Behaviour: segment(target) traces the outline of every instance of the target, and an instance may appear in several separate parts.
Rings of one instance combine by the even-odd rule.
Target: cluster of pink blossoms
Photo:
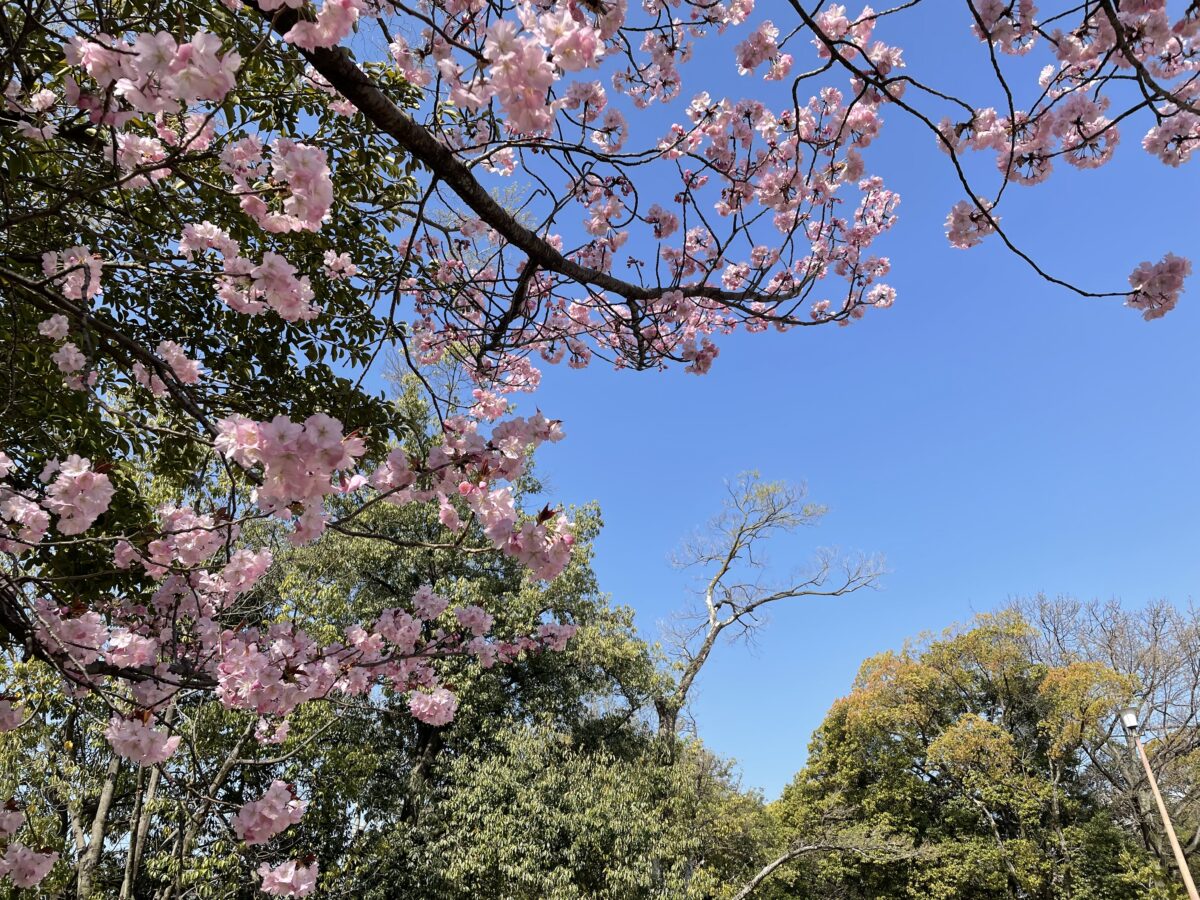
[[[130,685],[131,709],[110,719],[105,735],[116,755],[142,766],[165,765],[178,750],[182,739],[162,715],[179,687],[174,668],[212,679],[217,696],[228,706],[276,719],[274,730],[261,718],[258,739],[270,743],[287,739],[286,715],[301,703],[338,693],[364,695],[381,683],[406,694],[413,717],[437,728],[451,723],[458,705],[455,695],[439,683],[433,661],[447,655],[473,655],[484,667],[515,661],[521,654],[564,649],[574,627],[546,622],[533,635],[500,642],[489,637],[494,618],[476,605],[450,609],[450,628],[434,624],[449,608],[448,600],[425,585],[412,597],[412,611],[386,609],[372,628],[350,627],[344,642],[321,646],[295,626],[283,622],[263,629],[223,626],[221,619],[233,600],[251,587],[270,567],[270,552],[238,550],[218,569],[211,563],[237,538],[238,527],[191,508],[167,505],[158,510],[158,535],[142,544],[119,539],[112,554],[118,569],[137,565],[161,584],[147,604],[120,600],[101,612],[61,607],[46,599],[33,601],[34,636],[79,691],[91,684],[97,663],[140,673]],[[562,514],[547,512],[519,524],[510,489],[491,486],[496,479],[517,479],[532,445],[562,438],[560,425],[539,415],[500,422],[485,439],[472,419],[452,419],[444,443],[416,468],[402,452],[394,452],[369,479],[394,502],[458,502],[478,516],[496,545],[530,565],[542,577],[554,577],[566,563],[573,540]],[[318,414],[298,424],[282,416],[264,424],[237,417],[222,421],[216,447],[238,465],[260,469],[262,477],[255,498],[262,510],[288,518],[295,503],[306,507],[292,538],[309,541],[324,527],[323,499],[331,493],[365,489],[367,477],[346,476],[364,450],[360,438],[344,435],[340,421]],[[94,524],[113,498],[113,484],[87,460],[75,456],[45,466],[46,496],[39,501],[0,484],[0,517],[23,529],[9,541],[41,542],[53,513],[62,534],[81,534]],[[235,828],[248,843],[265,841],[301,817],[304,805],[274,786],[271,793],[241,810]],[[263,871],[263,890],[279,895],[301,895],[314,889],[316,868],[292,862]],[[31,884],[43,876],[55,859],[13,846],[7,870],[14,883]],[[200,377],[199,367],[175,344],[163,342],[157,352],[177,379],[185,384]],[[14,728],[23,722],[24,710],[9,697],[0,701],[0,727]],[[61,337],[68,324],[59,318],[45,321],[42,332]],[[9,475],[13,463],[0,453],[0,479]]]
[[[337,490],[332,480],[335,471],[350,469],[365,450],[364,442],[358,437],[344,437],[341,422],[324,414],[315,414],[301,423],[293,423],[287,416],[276,416],[270,423],[259,423],[240,416],[220,420],[215,446],[225,456],[244,467],[261,466],[263,475],[261,485],[255,489],[254,500],[262,511],[274,514],[286,520],[292,517],[291,506],[303,504],[304,510],[291,537],[295,543],[306,543],[324,532],[326,517],[322,505],[325,497]]]
[[[10,799],[3,808],[0,808],[0,839],[7,839],[17,832],[24,823],[25,815],[16,805],[14,801]]]
[[[750,74],[763,63],[768,61],[772,64],[766,76],[767,80],[781,80],[787,77],[793,64],[793,59],[790,54],[780,53],[777,41],[779,31],[770,20],[766,20],[746,39],[735,47],[738,75]]]
[[[50,851],[36,851],[16,842],[10,842],[0,860],[0,878],[7,878],[16,888],[27,888],[34,887],[42,881],[59,858],[59,853]]]
[[[186,352],[175,342],[167,340],[159,343],[157,353],[175,379],[182,384],[194,384],[199,381],[203,371],[199,363],[187,357]],[[168,392],[167,386],[160,377],[145,366],[141,361],[133,363],[132,370],[135,381],[156,397],[164,397]]]
[[[33,850],[21,843],[9,840],[25,823],[24,813],[11,798],[0,810],[0,840],[8,840],[8,844],[0,860],[0,879],[7,877],[15,887],[23,888],[33,887],[44,879],[59,857],[57,852]],[[0,731],[7,730],[0,726]]]
[[[1142,262],[1129,277],[1133,291],[1128,295],[1127,305],[1142,311],[1144,319],[1149,320],[1160,318],[1175,307],[1184,288],[1185,279],[1191,274],[1192,266],[1189,260],[1168,253],[1159,263]]]
[[[959,249],[968,249],[980,243],[985,236],[994,232],[995,228],[980,209],[990,210],[991,204],[986,200],[978,199],[974,205],[966,201],[960,201],[953,206],[945,224],[947,236],[952,247]]]
[[[161,583],[149,606],[123,602],[109,610],[110,620],[93,610],[63,609],[46,600],[35,601],[36,639],[57,658],[65,675],[81,678],[98,661],[152,675],[131,685],[134,710],[111,718],[105,735],[116,754],[141,766],[164,765],[179,748],[181,737],[161,718],[168,700],[177,690],[166,661],[187,662],[186,671],[211,677],[224,704],[280,719],[301,703],[336,693],[365,695],[381,682],[407,694],[413,717],[438,728],[452,721],[458,699],[439,683],[432,662],[445,655],[472,655],[485,666],[514,661],[520,654],[562,649],[575,629],[567,624],[544,623],[534,636],[501,642],[488,637],[494,618],[476,605],[450,609],[448,600],[426,585],[413,594],[411,610],[385,609],[370,631],[356,625],[347,631],[346,642],[321,646],[292,624],[281,623],[265,628],[222,628],[218,619],[231,600],[254,584],[270,564],[270,553],[238,550],[219,571],[205,568],[236,536],[237,529],[186,507],[163,506],[159,511],[160,535],[141,550],[123,539],[113,553],[119,568],[139,564]],[[261,433],[243,422],[228,432],[241,434],[227,449],[243,463],[290,467],[295,437],[318,462],[319,478],[328,484],[334,468],[352,463],[355,453],[332,420],[314,419],[292,429],[281,422]],[[264,843],[299,819],[305,807],[282,782],[276,782],[264,797],[245,805],[235,818],[234,829],[248,843]],[[540,418],[499,426],[471,460],[514,476],[519,470],[520,444],[557,435],[557,424]],[[263,872],[263,890],[280,895],[302,895],[315,884],[316,867],[287,862]],[[54,860],[13,851],[10,877],[22,884],[43,876]],[[69,487],[90,470],[78,459],[46,468]],[[16,728],[25,712],[9,697],[0,701],[0,727]],[[453,456],[464,460],[468,430],[460,428],[455,445],[441,449],[445,470],[453,468]],[[270,483],[306,494],[313,489],[293,470]],[[259,740],[275,742],[286,739],[286,720],[270,731],[262,719]],[[65,489],[55,494],[58,503],[78,503],[78,491]],[[461,632],[434,625],[446,612]],[[178,629],[190,622],[187,642],[175,644]],[[11,465],[5,456],[0,465],[6,475]],[[398,459],[390,461],[393,478]]]
[[[458,106],[477,111],[495,97],[503,112],[507,129],[514,134],[537,135],[547,133],[557,110],[564,105],[563,101],[547,102],[547,94],[563,72],[573,72],[597,66],[604,54],[604,35],[583,16],[566,8],[539,13],[525,0],[517,6],[520,23],[501,18],[488,28],[482,54],[486,64],[481,73],[464,83],[462,67],[452,58],[450,45],[444,41],[432,41],[433,53],[439,72],[450,86],[450,97]],[[410,72],[418,82],[427,80],[418,71],[407,43],[393,46],[393,55],[407,76]]]
[[[1163,111],[1164,117],[1162,121],[1147,132],[1142,143],[1144,149],[1172,167],[1176,167],[1188,161],[1193,153],[1200,145],[1200,116],[1192,112],[1172,107]]]
[[[232,177],[242,210],[267,232],[280,233],[299,231],[319,231],[333,203],[333,186],[326,152],[319,148],[281,138],[272,143],[269,171],[266,166],[263,143],[256,137],[247,137],[226,145],[221,154],[222,168]],[[275,194],[278,188],[285,188],[287,193],[278,212],[272,210],[262,196]]]
[[[1006,177],[1020,184],[1031,185],[1045,181],[1052,173],[1054,159],[1061,157],[1077,168],[1097,168],[1110,160],[1119,140],[1119,131],[1104,113],[1110,103],[1106,98],[1092,99],[1084,94],[1072,93],[1062,98],[1061,102],[1034,114],[1019,111],[1015,117],[1003,116],[991,107],[977,110],[969,122],[956,124],[948,119],[941,121],[940,132],[945,141],[941,149],[953,148],[956,152],[966,149],[995,151],[997,169]]]
[[[363,0],[324,0],[314,20],[301,19],[283,36],[285,40],[307,50],[335,46],[348,36],[365,7]],[[304,0],[259,0],[258,7],[264,11],[271,12],[283,7],[301,9],[306,5]],[[241,0],[224,0],[236,6]]]
[[[63,535],[77,535],[88,529],[100,515],[106,511],[114,493],[114,489],[107,475],[93,470],[90,461],[73,454],[58,465],[56,477],[49,487],[43,505],[52,513],[58,516],[57,527]]]
[[[1036,37],[1035,26],[1036,5],[1030,0],[982,0],[977,5],[978,22],[971,27],[980,40],[988,41],[996,45],[1004,52],[1012,54],[1024,54],[1030,50]]]
[[[42,255],[42,268],[45,275],[56,282],[59,290],[65,298],[72,300],[89,300],[101,294],[102,260],[85,246],[76,246],[60,252],[48,251]]]
[[[150,766],[159,765],[166,761],[177,749],[181,740],[180,736],[172,735],[161,729],[154,728],[149,722],[139,718],[130,719],[114,716],[105,732],[105,736],[113,750],[120,756],[141,766]]]
[[[58,133],[58,126],[52,119],[58,99],[54,92],[44,88],[32,91],[24,101],[21,100],[22,86],[19,80],[14,77],[3,92],[4,105],[9,111],[22,114],[17,124],[18,133],[27,140],[42,142],[52,139]]]
[[[232,826],[239,838],[249,845],[266,843],[292,825],[300,821],[307,806],[306,802],[297,798],[294,789],[286,782],[275,780],[261,799],[244,804],[233,819]]]
[[[0,451],[0,550],[19,555],[42,541],[50,525],[49,512],[58,516],[57,529],[62,535],[77,535],[89,528],[107,509],[115,491],[107,475],[93,470],[90,461],[73,454],[63,461],[54,461],[44,469],[42,479],[45,483],[54,478],[40,501],[36,496],[28,496],[4,483],[13,463],[6,454]],[[13,525],[19,529],[15,534],[8,530]]]
[[[347,253],[337,253],[330,249],[323,255],[324,273],[329,280],[334,281],[352,278],[357,272],[357,268]]]
[[[305,83],[326,96],[328,108],[337,115],[348,118],[356,115],[358,110],[351,102],[347,100],[321,75],[310,66],[305,69],[304,79]]]
[[[26,718],[27,711],[8,697],[0,698],[0,732],[10,731],[20,726]]]
[[[429,692],[415,691],[409,697],[409,708],[413,716],[420,721],[435,727],[441,727],[452,721],[457,709],[457,699],[454,694],[444,688],[438,687]]]
[[[102,260],[85,246],[77,246],[61,252],[49,251],[42,255],[43,273],[52,280],[66,300],[89,301],[101,293]],[[84,390],[85,386],[94,385],[98,377],[96,372],[89,373],[85,381],[82,372],[88,359],[74,342],[64,341],[50,357],[65,378],[65,385],[74,390]],[[69,321],[61,314],[55,314],[39,324],[39,334],[51,340],[60,341],[69,334]]]
[[[137,34],[131,44],[106,34],[72,37],[64,47],[68,63],[84,70],[96,84],[95,92],[85,92],[72,85],[75,105],[89,113],[95,122],[121,127],[137,113],[176,112],[181,105],[203,100],[219,102],[233,89],[241,60],[236,52],[221,53],[221,41],[211,33],[199,30],[190,41],[180,44],[167,32]],[[129,109],[121,111],[114,103],[119,98]]]
[[[760,102],[716,100],[699,93],[687,109],[690,123],[674,124],[653,149],[653,158],[681,168],[682,184],[676,199],[684,210],[712,194],[713,207],[722,218],[758,219],[761,207],[782,237],[755,245],[748,259],[729,259],[730,245],[705,223],[687,229],[679,243],[658,247],[658,280],[681,286],[659,298],[640,301],[635,317],[625,303],[594,289],[584,300],[568,300],[557,293],[570,281],[541,270],[522,287],[528,302],[508,327],[512,343],[549,361],[586,366],[597,349],[620,365],[682,360],[690,372],[706,372],[718,354],[713,337],[736,329],[788,328],[803,318],[796,311],[819,281],[834,273],[849,283],[840,302],[815,301],[810,318],[847,323],[871,307],[890,306],[896,292],[878,281],[889,263],[865,251],[872,241],[892,225],[897,197],[865,174],[860,152],[879,134],[884,97],[856,86],[848,101],[839,90],[825,89],[804,107],[773,111]],[[494,129],[468,115],[495,97],[517,130],[547,130],[556,110],[576,110],[582,122],[594,124],[590,140],[605,154],[620,150],[629,133],[622,113],[610,105],[600,82],[573,82],[557,100],[552,92],[560,70],[546,27],[518,32],[495,20],[477,31],[484,60],[520,59],[534,41],[551,50],[528,67],[533,73],[518,99],[538,98],[536,113],[509,111],[505,97],[494,93],[497,67],[478,64],[476,77],[469,81],[436,34],[426,35],[428,53],[436,59],[451,101],[467,110],[469,123],[456,130],[439,127],[439,135],[453,147],[460,142],[488,166],[509,149]],[[422,361],[435,361],[447,346],[488,344],[493,323],[480,313],[493,304],[499,274],[490,248],[498,238],[483,224],[466,218],[461,233],[474,243],[468,248],[430,233],[401,249],[435,276],[407,283],[421,319],[415,326]],[[637,195],[624,174],[605,175],[598,165],[565,187],[586,210],[587,243],[569,252],[553,232],[544,239],[583,266],[611,273],[636,221],[644,222],[661,242],[678,232],[681,216],[653,202],[640,211],[626,198]],[[682,28],[675,43],[658,44],[661,33],[650,30],[644,48],[657,57],[652,67],[617,80],[618,88],[645,99],[658,91],[642,81],[654,67],[663,92],[679,89],[673,65],[688,55]],[[735,49],[746,73],[770,60],[769,78],[784,77],[792,60],[778,48],[778,30],[767,21]],[[540,376],[524,359],[501,355],[476,364],[475,377],[488,390],[530,389]],[[904,65],[899,50],[881,42],[868,43],[876,18],[867,10],[857,22],[846,21],[843,35],[864,42],[863,56],[884,74]],[[752,3],[691,10],[693,15],[720,28],[743,21]],[[393,44],[393,55],[406,77],[426,84],[415,47],[406,41]],[[594,28],[603,47],[610,34],[604,14],[592,21],[575,9],[570,14],[579,29]],[[695,286],[708,290],[715,277],[742,305],[735,311],[728,300],[692,296]],[[852,221],[842,210],[854,185],[865,193]],[[704,163],[701,171],[684,167],[693,159]]]
[[[287,321],[312,320],[320,311],[312,302],[315,293],[307,276],[297,277],[297,270],[281,255],[272,251],[265,252],[260,264],[240,255],[240,244],[220,228],[207,221],[198,224],[185,225],[179,241],[180,254],[188,261],[193,261],[198,253],[215,249],[223,258],[222,274],[216,278],[217,297],[234,311],[254,316],[269,307]]]
[[[1188,10],[1172,22],[1165,0],[1135,0],[1113,11],[1123,36],[1103,8],[1089,9],[1081,24],[1068,31],[1056,26],[1049,33],[1049,46],[1055,61],[1041,69],[1039,98],[1032,108],[1005,115],[990,107],[975,109],[967,122],[941,121],[941,149],[994,151],[997,167],[1005,179],[1030,186],[1050,178],[1055,160],[1061,158],[1076,168],[1089,169],[1105,165],[1112,157],[1120,138],[1117,122],[1126,116],[1109,117],[1110,99],[1102,93],[1111,81],[1128,77],[1131,70],[1146,74],[1172,98],[1155,109],[1156,124],[1143,136],[1142,147],[1171,167],[1185,163],[1200,144],[1200,116],[1182,107],[1200,100],[1200,19]],[[976,36],[1007,54],[1028,54],[1038,42],[1037,6],[1031,1],[986,0],[976,5],[979,20],[973,27]],[[1186,262],[1169,253],[1158,264],[1143,263],[1129,276],[1133,289],[1127,304],[1142,311],[1146,319],[1159,318],[1176,305],[1189,269]],[[983,216],[984,202],[959,201],[947,219],[947,232],[953,246],[969,248],[994,229]]]
[[[274,867],[264,862],[258,869],[258,873],[261,877],[261,888],[263,892],[273,896],[305,897],[315,891],[318,867],[314,861],[305,866],[301,861],[291,860]]]

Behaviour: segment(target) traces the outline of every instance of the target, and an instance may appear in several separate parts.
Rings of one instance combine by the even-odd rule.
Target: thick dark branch
[[[616,294],[628,301],[637,318],[636,301],[656,300],[676,287],[643,287],[604,272],[584,266],[566,257],[534,232],[522,225],[492,197],[454,153],[386,96],[354,61],[345,47],[299,51],[329,83],[375,126],[392,137],[440,181],[448,185],[473,212],[510,244],[524,252],[537,267],[563,276],[580,284]],[[799,296],[807,286],[807,282],[780,294],[760,295],[753,291],[730,291],[706,285],[687,287],[685,294],[731,304],[741,304],[757,300],[785,300]],[[294,10],[284,8],[274,13],[265,12],[250,0],[276,33],[283,36],[299,18]]]

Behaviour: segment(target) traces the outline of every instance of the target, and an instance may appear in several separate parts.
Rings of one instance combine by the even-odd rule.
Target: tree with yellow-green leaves
[[[813,738],[809,760],[773,808],[787,835],[782,864],[763,881],[755,896],[778,898],[1024,898],[1110,900],[1183,897],[1167,857],[1142,834],[1155,832],[1153,820],[1138,816],[1137,797],[1146,785],[1109,767],[1130,752],[1115,724],[1115,711],[1130,701],[1148,703],[1171,687],[1130,666],[1051,638],[1034,605],[978,617],[971,627],[916,641],[899,652],[885,652],[865,661],[849,694],[835,703]],[[1089,620],[1080,604],[1070,616],[1058,605],[1060,634],[1085,635]],[[1194,788],[1176,776],[1171,786],[1177,801],[1186,800]],[[1148,660],[1166,648],[1164,641],[1127,658]],[[1162,612],[1124,613],[1129,637],[1134,623]],[[1156,744],[1174,747],[1183,739],[1163,732]],[[1195,851],[1194,828],[1185,817],[1183,836]],[[1054,605],[1043,600],[1041,610],[1048,613]]]

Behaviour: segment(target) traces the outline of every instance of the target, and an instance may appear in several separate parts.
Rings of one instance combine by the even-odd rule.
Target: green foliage
[[[726,771],[699,747],[688,747],[672,765],[656,765],[650,744],[637,754],[581,744],[566,733],[528,729],[507,733],[502,748],[481,760],[459,758],[451,771],[453,787],[438,811],[445,825],[432,850],[448,860],[442,897],[472,896],[580,900],[584,898],[699,898],[717,896],[728,878],[754,863],[754,824],[760,816],[757,803],[742,803]]]
[[[301,59],[265,37],[249,18],[231,16],[219,4],[147,5],[136,27],[184,36],[203,28],[222,34],[243,59],[237,92],[227,97],[221,113],[229,122],[250,123],[266,138],[303,132],[310,143],[323,148],[336,172],[333,218],[317,233],[266,234],[241,211],[218,169],[219,144],[206,151],[187,151],[169,176],[140,190],[130,189],[113,163],[109,129],[78,123],[50,144],[11,139],[7,122],[0,149],[0,337],[0,445],[17,460],[54,459],[70,452],[117,467],[118,481],[134,477],[127,464],[135,458],[184,489],[203,483],[207,450],[194,439],[196,420],[211,423],[233,411],[260,419],[283,413],[299,419],[317,411],[333,414],[378,444],[395,437],[391,406],[383,397],[361,390],[346,374],[362,370],[388,335],[376,307],[391,302],[390,285],[400,275],[391,236],[405,224],[399,206],[416,192],[410,161],[377,133],[330,111],[325,96],[305,80]],[[185,224],[216,223],[240,243],[243,256],[258,262],[267,251],[281,253],[311,282],[323,314],[313,321],[286,322],[276,315],[247,316],[227,308],[215,295],[220,263],[170,258]],[[109,400],[109,409],[64,386],[50,358],[51,344],[37,337],[37,323],[52,312],[38,286],[42,253],[81,244],[104,257],[103,291],[85,315],[72,315],[73,338],[88,358],[116,363],[97,367],[97,390]],[[129,374],[138,348],[150,349],[172,339],[203,363],[209,375],[187,391],[191,407],[151,401]],[[0,60],[0,79],[59,89],[67,72],[57,37],[12,5],[4,11],[7,33],[20,36],[19,60]],[[324,252],[351,252],[362,276],[355,283],[320,277]],[[373,80],[401,104],[415,100],[411,89],[390,66],[371,69]],[[82,22],[132,13],[75,4],[70,12]],[[108,513],[113,526],[138,518],[117,506]],[[138,127],[151,136],[155,125],[149,116]],[[173,113],[164,124],[178,125]]]
[[[880,853],[868,846],[813,857],[776,881],[775,896],[798,898],[1104,898],[1108,900],[1176,896],[1161,866],[1119,824],[1090,779],[1083,747],[1110,725],[1114,709],[1132,694],[1133,681],[1093,661],[1049,666],[1031,660],[1028,624],[1014,612],[980,617],[972,628],[865,661],[849,696],[837,701],[814,736],[808,762],[773,809],[791,836],[835,835],[847,824],[872,829],[912,848],[910,852]]]

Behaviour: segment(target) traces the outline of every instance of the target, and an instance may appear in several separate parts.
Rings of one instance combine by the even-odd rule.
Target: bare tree
[[[808,565],[779,582],[770,577],[764,545],[773,537],[817,524],[827,511],[825,507],[807,501],[806,487],[778,481],[763,481],[757,472],[746,472],[728,483],[723,509],[704,530],[685,542],[675,557],[677,567],[697,570],[702,574],[694,608],[683,615],[668,639],[675,649],[681,672],[672,690],[655,699],[659,737],[670,738],[677,734],[679,718],[695,682],[722,634],[732,640],[749,640],[765,622],[766,607],[779,601],[807,597],[836,597],[874,586],[883,572],[881,559],[870,557],[843,558],[835,551],[820,548]]]
[[[1116,600],[1083,602],[1071,597],[1035,597],[1015,604],[1032,627],[1029,637],[1031,659],[1055,666],[1085,659],[1100,662],[1122,675],[1131,675],[1137,686],[1130,702],[1139,708],[1145,745],[1186,852],[1190,857],[1200,850],[1200,790],[1195,767],[1200,751],[1200,611],[1191,606],[1180,608],[1160,599],[1138,607],[1126,607]],[[1116,816],[1167,866],[1171,859],[1143,770],[1118,723],[1115,709],[1109,724],[1082,746],[1098,793],[1107,798]]]

